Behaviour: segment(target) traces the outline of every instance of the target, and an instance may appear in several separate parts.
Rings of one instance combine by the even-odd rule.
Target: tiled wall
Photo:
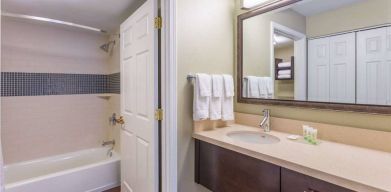
[[[100,34],[91,32],[37,22],[25,22],[21,20],[11,20],[2,18],[2,40],[1,44],[2,50],[2,79],[1,88],[2,118],[1,127],[4,159],[6,164],[49,156],[95,147],[100,147],[103,140],[109,139],[114,128],[110,127],[109,116],[113,110],[110,104],[113,100],[96,96],[101,93],[119,93],[119,72],[110,70],[118,63],[109,62],[111,56],[98,48],[108,41],[108,37]],[[119,99],[118,94],[113,94],[113,98]]]

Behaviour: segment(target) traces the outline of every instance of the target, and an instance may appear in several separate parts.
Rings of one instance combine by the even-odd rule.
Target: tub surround
[[[109,40],[108,36],[81,30],[75,30],[71,28],[65,28],[40,22],[27,22],[23,20],[3,18],[2,23],[2,56],[1,60],[2,66],[1,82],[2,92],[1,102],[2,106],[2,135],[4,160],[6,165],[19,162],[92,148],[100,146],[103,140],[113,139],[112,132],[119,130],[118,126],[112,127],[108,119],[115,111],[118,115],[117,107],[113,108],[112,103],[119,103],[120,85],[119,54],[115,52],[111,55],[98,48]],[[119,137],[114,137],[119,144]]]
[[[233,124],[228,127],[194,133],[193,137],[200,140],[265,161],[316,178],[356,191],[391,191],[391,184],[388,179],[391,178],[391,166],[390,168],[391,157],[390,153],[326,141],[322,141],[320,145],[316,146],[288,140],[286,137],[290,134],[275,131],[271,131],[270,134],[280,139],[280,143],[258,145],[235,141],[225,135],[232,131],[262,131],[261,129],[237,124]]]

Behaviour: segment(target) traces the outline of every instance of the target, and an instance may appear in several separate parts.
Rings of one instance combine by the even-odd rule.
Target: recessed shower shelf
[[[103,94],[97,94],[97,98],[98,97],[105,99],[109,99],[114,95],[110,93],[105,93]]]

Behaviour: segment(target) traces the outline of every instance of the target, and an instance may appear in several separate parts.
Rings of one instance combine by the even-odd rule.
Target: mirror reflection
[[[306,101],[358,104],[391,105],[391,2],[387,0],[305,0],[286,7],[266,13],[254,16],[243,20],[242,43],[242,70],[242,96],[246,98],[271,99]]]

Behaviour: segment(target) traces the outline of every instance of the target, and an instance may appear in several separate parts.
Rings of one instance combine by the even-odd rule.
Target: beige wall
[[[389,131],[391,132],[391,116],[383,115],[378,115],[361,113],[349,112],[341,112],[328,110],[308,109],[291,107],[259,105],[245,104],[235,102],[235,111],[240,112],[260,115],[262,110],[266,108],[271,109],[271,115],[277,117],[295,119],[299,120],[308,121],[331,124],[347,126],[376,130]],[[239,9],[239,4],[240,0],[237,0],[236,13],[239,14],[244,12]],[[389,2],[391,3],[391,1],[385,0],[368,0],[370,1]],[[334,18],[343,19],[340,17],[336,17]],[[324,25],[329,27],[331,25]],[[367,8],[369,10],[375,10],[371,9]],[[389,3],[386,5],[389,6]],[[236,69],[236,63],[235,66]]]
[[[108,137],[108,112],[109,104],[108,100],[94,95],[55,95],[51,96],[2,97],[2,137],[4,157],[6,163],[16,162],[94,147],[99,147],[102,141]],[[98,47],[107,41],[107,37],[97,33],[38,22],[29,22],[11,19],[2,19],[2,72],[69,73],[94,74],[109,74],[108,55]]]
[[[274,54],[275,58],[278,58],[283,59],[283,62],[287,62],[291,61],[291,56],[294,56],[294,46],[292,42],[292,45],[287,46],[283,47],[275,48],[274,50]]]
[[[295,12],[290,10],[262,15],[257,16],[244,20],[243,25],[243,63],[244,65],[243,70],[244,76],[250,75],[257,76],[271,76],[270,72],[271,62],[270,56],[271,40],[271,22],[275,22],[293,29],[300,32],[305,33],[306,27],[306,21],[305,17]]]
[[[313,16],[307,17],[307,33],[308,37],[312,37],[317,36],[330,34],[338,32],[356,29],[371,26],[383,24],[391,22],[391,0],[367,0],[363,2],[355,4],[351,6],[345,7]]]
[[[178,66],[178,180],[178,191],[183,192],[188,192],[209,191],[194,182],[194,143],[192,137],[193,126],[192,119],[192,108],[193,88],[192,83],[186,80],[187,73],[194,73],[201,72],[223,74],[221,73],[233,74],[233,63],[234,55],[233,44],[234,34],[233,22],[234,0],[182,0],[177,2],[177,51],[178,56],[177,60]]]

